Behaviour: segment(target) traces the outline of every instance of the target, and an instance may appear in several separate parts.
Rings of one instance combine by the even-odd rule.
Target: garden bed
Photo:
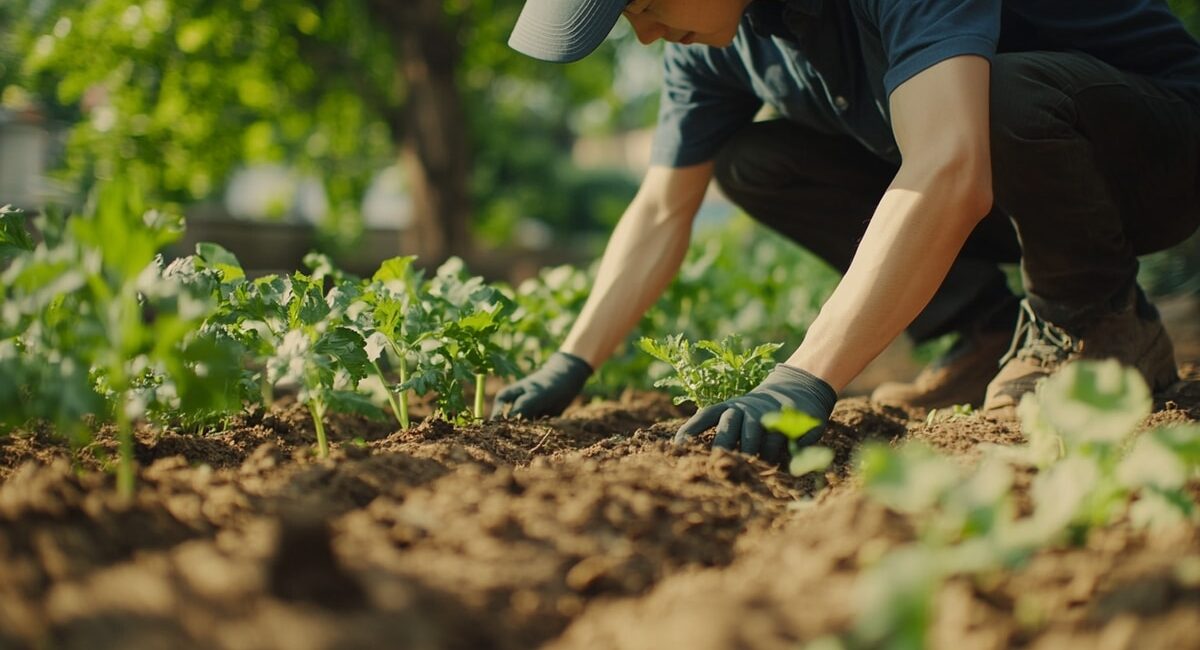
[[[934,420],[857,399],[842,400],[823,439],[837,454],[824,479],[796,478],[740,454],[671,445],[670,437],[686,415],[660,394],[629,394],[620,401],[579,405],[557,420],[458,427],[430,420],[406,432],[344,415],[330,418],[331,458],[315,459],[313,423],[301,406],[283,400],[270,411],[246,414],[225,432],[201,436],[140,431],[136,453],[141,468],[133,503],[122,503],[100,461],[116,447],[108,431],[74,457],[58,439],[34,431],[0,441],[0,647],[121,648],[780,648],[852,627],[856,610],[854,584],[861,567],[914,535],[911,521],[866,498],[847,478],[852,451],[867,440],[919,439],[967,463],[980,443],[1019,442],[1016,429],[974,417]],[[1193,648],[1200,635],[1200,526],[1143,534],[1122,522],[1092,534],[1084,546],[1042,551],[1017,572],[952,579],[941,590],[931,636],[938,647]],[[1153,424],[1200,421],[1200,368],[1189,366],[1186,382],[1158,400]]]

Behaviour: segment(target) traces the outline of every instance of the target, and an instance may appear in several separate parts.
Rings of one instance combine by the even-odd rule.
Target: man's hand
[[[713,446],[728,449],[739,449],[745,453],[759,456],[768,462],[778,464],[788,459],[788,439],[779,433],[765,431],[761,421],[766,414],[782,410],[786,406],[807,413],[823,422],[796,442],[800,445],[812,444],[819,438],[837,400],[837,395],[826,382],[803,370],[779,363],[766,379],[747,394],[702,409],[680,428],[675,437],[675,443],[679,444],[707,429],[716,426],[716,438]]]
[[[496,397],[491,418],[507,416],[530,418],[559,415],[580,392],[593,370],[586,361],[569,353],[555,352],[541,368],[523,379],[503,389]]]

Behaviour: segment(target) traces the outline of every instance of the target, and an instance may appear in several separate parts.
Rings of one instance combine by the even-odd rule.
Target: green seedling
[[[940,419],[944,421],[956,421],[968,418],[975,414],[974,408],[969,404],[956,404],[947,409],[931,409],[926,418],[925,424],[931,425]]]
[[[392,258],[384,262],[372,278],[363,295],[365,307],[359,318],[360,328],[366,333],[366,351],[373,370],[387,388],[387,399],[402,430],[410,428],[408,390],[410,359],[415,359],[415,352],[426,339],[435,334],[436,320],[427,312],[419,294],[421,277],[412,267],[414,256]],[[395,361],[399,376],[398,382],[392,385],[385,376],[380,362],[389,356]]]
[[[366,376],[371,366],[365,348],[365,341],[360,333],[345,324],[345,309],[358,298],[357,287],[351,282],[337,285],[325,295],[322,291],[323,283],[297,271],[287,280],[283,300],[288,329],[267,365],[268,377],[273,386],[283,383],[299,386],[298,399],[309,409],[314,421],[320,458],[328,457],[328,444],[323,420],[329,411],[360,413],[377,418],[382,413],[366,397],[356,391],[358,382]]]
[[[639,340],[639,347],[652,357],[671,366],[675,374],[654,382],[654,387],[678,389],[684,393],[673,398],[676,404],[692,401],[701,408],[744,394],[759,384],[775,365],[774,353],[782,346],[776,343],[762,344],[744,352],[739,351],[739,337],[729,336],[719,342],[701,339],[695,346],[681,335],[672,335],[659,342],[645,337]],[[705,351],[707,359],[697,360],[695,350]]]
[[[185,273],[183,264],[166,267],[156,253],[181,235],[181,221],[164,214],[145,210],[133,186],[108,183],[96,191],[86,216],[69,219],[65,226],[32,250],[19,250],[4,273],[3,329],[0,362],[23,382],[16,391],[16,418],[53,421],[67,431],[78,430],[86,414],[114,420],[119,444],[116,486],[121,497],[130,498],[134,490],[133,425],[137,419],[169,410],[187,418],[228,411],[236,406],[234,360],[220,340],[209,336],[199,327],[215,306],[209,283]],[[0,384],[0,399],[12,401],[14,392]]]
[[[436,336],[428,337],[420,346],[418,370],[409,380],[408,386],[421,393],[433,390],[438,394],[438,409],[445,417],[456,418],[467,410],[463,387],[473,381],[475,389],[472,416],[480,420],[484,413],[484,387],[487,375],[511,376],[518,371],[510,350],[498,345],[496,340],[509,324],[514,305],[497,288],[486,285],[481,278],[466,276],[461,259],[453,258],[440,267],[435,276],[426,285],[422,297],[427,312],[433,314],[439,322]]]
[[[803,446],[801,442],[822,425],[821,421],[805,412],[785,407],[782,411],[768,414],[763,418],[762,423],[767,429],[781,433],[788,439],[791,458],[788,471],[796,477],[825,470],[833,461],[834,453],[831,449],[821,446]]]

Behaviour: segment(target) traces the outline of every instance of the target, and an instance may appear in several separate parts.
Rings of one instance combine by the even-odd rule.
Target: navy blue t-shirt
[[[879,157],[898,163],[900,158],[889,120],[888,95],[904,81],[939,62],[959,55],[976,55],[992,59],[996,53],[1043,50],[1084,52],[1123,70],[1150,77],[1200,106],[1200,47],[1162,0],[757,0],[750,5],[730,48],[667,43],[663,89],[651,163],[679,167],[709,161],[733,133],[751,121],[765,102],[782,116],[823,132],[851,135]]]

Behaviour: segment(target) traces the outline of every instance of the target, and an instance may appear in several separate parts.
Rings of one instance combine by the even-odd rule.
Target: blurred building
[[[46,192],[44,176],[50,149],[50,134],[45,125],[43,116],[33,108],[21,111],[0,108],[0,205],[11,204],[15,207],[30,210],[43,204]]]

